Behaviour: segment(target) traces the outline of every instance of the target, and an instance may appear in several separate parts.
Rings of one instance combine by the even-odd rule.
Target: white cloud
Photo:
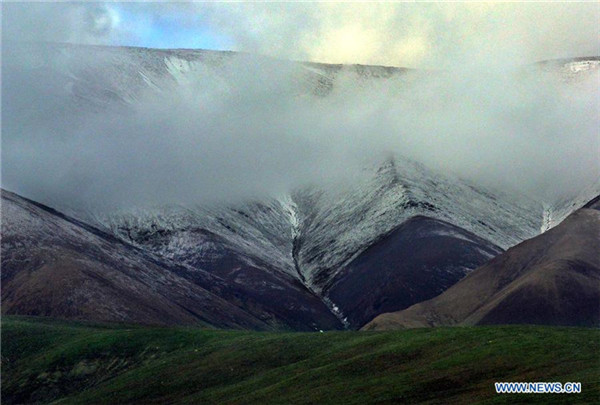
[[[420,67],[434,67],[452,65],[458,62],[495,63],[499,58],[514,64],[531,62],[544,59],[598,54],[600,9],[596,3],[476,3],[341,3],[231,4],[195,5],[199,11],[210,9],[210,19],[205,20],[216,30],[235,39],[238,49],[290,58],[315,60],[323,62],[377,64]]]
[[[245,59],[232,65],[229,84],[208,74],[190,78],[191,82],[159,96],[151,92],[140,97],[131,115],[119,110],[102,113],[65,114],[65,86],[59,80],[71,80],[71,76],[20,65],[18,60],[3,61],[3,97],[2,148],[3,184],[34,197],[46,194],[68,199],[149,201],[153,198],[195,201],[204,198],[226,198],[281,191],[308,181],[342,173],[358,165],[360,159],[392,151],[412,156],[432,166],[494,185],[503,184],[540,194],[573,190],[598,175],[598,92],[593,80],[578,88],[554,84],[541,77],[519,77],[505,66],[563,56],[598,54],[598,8],[583,4],[402,4],[350,5],[311,3],[291,4],[128,4],[96,6],[46,3],[37,7],[3,6],[3,39],[72,41],[90,43],[121,43],[142,33],[157,15],[165,12],[183,25],[205,24],[233,40],[239,50],[300,59],[449,68],[446,73],[427,73],[412,83],[388,83],[360,89],[351,76],[327,99],[298,98],[293,90],[294,68]],[[92,52],[85,62],[98,67],[103,60]],[[3,57],[11,49],[3,44]]]
[[[112,43],[125,44],[144,37],[155,19],[167,16],[184,28],[205,27],[216,36],[226,37],[236,50],[295,59],[308,59],[322,62],[376,64],[432,68],[460,63],[497,64],[499,60],[514,64],[533,62],[544,59],[600,54],[600,8],[597,2],[503,3],[343,3],[321,2],[299,3],[284,2],[266,3],[186,3],[170,2],[148,3],[144,2],[108,3],[5,3],[4,38],[54,40],[85,43]],[[119,17],[119,11],[124,13],[126,19]]]

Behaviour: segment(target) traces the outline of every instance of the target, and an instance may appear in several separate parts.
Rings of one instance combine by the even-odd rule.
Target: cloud
[[[513,4],[502,13],[487,4],[466,11],[431,4],[415,13],[409,5],[339,9],[339,5],[312,4],[314,11],[305,4],[249,5],[169,5],[170,16],[192,26],[201,18],[191,11],[202,9],[201,21],[233,38],[240,49],[291,57],[324,57],[331,53],[334,62],[356,57],[355,48],[369,61],[393,64],[393,57],[412,58],[415,64],[447,67],[445,71],[423,71],[385,81],[363,81],[352,72],[339,75],[332,93],[323,99],[306,95],[306,69],[297,64],[240,54],[218,68],[200,64],[174,77],[162,72],[164,57],[152,53],[75,48],[59,53],[54,46],[28,46],[12,41],[3,43],[2,100],[2,185],[42,201],[83,206],[92,203],[104,206],[232,200],[282,193],[300,185],[355,175],[363,165],[390,151],[417,159],[438,170],[450,171],[489,186],[510,188],[548,198],[575,191],[600,176],[597,73],[578,83],[566,83],[550,75],[513,66],[528,47],[538,43],[538,52],[549,52],[547,56],[561,56],[553,34],[540,43],[531,32],[544,26],[544,22],[514,15]],[[128,16],[120,6],[151,19],[164,5],[49,6],[44,3],[40,8],[3,10],[3,38],[68,40],[82,37],[89,43],[113,43],[142,30],[123,27]],[[590,42],[584,17],[562,40],[576,37],[570,52],[583,52]],[[513,17],[522,27],[490,29]],[[57,30],[32,22],[47,18]],[[161,91],[145,84],[149,76]],[[127,106],[114,99],[132,97]],[[490,45],[503,37],[496,49]],[[559,34],[563,23],[554,24]],[[299,34],[297,26],[308,27]]]
[[[9,3],[2,4],[2,42],[21,41],[45,41],[87,43],[108,43],[113,35],[118,35],[117,28],[119,24],[118,15],[109,7],[101,3]]]
[[[234,39],[238,49],[289,58],[308,59],[322,62],[378,64],[430,68],[452,65],[458,62],[487,63],[499,60],[514,64],[527,63],[545,59],[599,54],[598,22],[600,11],[595,2],[581,3],[346,3],[322,3],[232,4],[196,5],[199,11],[210,9],[210,19],[205,21],[217,32],[222,32]]]
[[[306,59],[323,62],[377,64],[426,68],[448,67],[460,63],[484,64],[491,63],[520,64],[555,58],[596,55],[600,53],[599,31],[600,9],[596,2],[427,3],[341,3],[337,2],[225,3],[132,2],[124,3],[4,3],[4,39],[37,39],[83,43],[169,47],[169,40],[174,46],[191,48],[200,45],[211,47],[226,46],[239,51],[264,54],[289,59]]]

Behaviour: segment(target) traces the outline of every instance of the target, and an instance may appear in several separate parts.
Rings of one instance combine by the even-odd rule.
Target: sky
[[[578,56],[600,55],[599,3],[351,3],[2,3],[2,186],[41,202],[94,202],[105,206],[237,200],[285,193],[298,186],[352,176],[370,159],[372,163],[391,152],[415,159],[438,171],[453,173],[477,183],[551,200],[574,193],[600,178],[600,113],[597,71],[574,83],[522,68],[538,60]],[[168,66],[163,54],[122,51],[118,54],[89,48],[56,53],[48,42],[176,48],[234,49],[243,52],[218,69],[192,64],[189,73],[153,78],[155,86],[135,87]],[[325,98],[306,97],[299,85],[310,71],[286,59],[341,63],[377,64],[420,68],[412,76],[367,83],[349,71],[338,76],[333,92]],[[125,107],[118,103],[73,109],[79,102],[75,94],[105,100],[114,94],[136,97]],[[252,55],[266,55],[280,58],[275,60]]]
[[[555,58],[595,55],[599,54],[598,25],[600,18],[600,3],[596,1],[583,2],[490,2],[446,3],[268,2],[207,2],[185,3],[178,2],[34,3],[4,3],[4,39],[63,41],[67,42],[169,48],[193,48],[224,49],[264,54],[287,59],[298,59],[336,63],[354,63],[433,68],[452,64],[459,60],[482,63],[499,60],[515,64]]]

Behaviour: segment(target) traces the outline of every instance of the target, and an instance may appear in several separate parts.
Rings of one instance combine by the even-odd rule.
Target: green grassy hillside
[[[525,402],[600,403],[600,330],[522,326],[445,328],[384,332],[271,333],[210,330],[187,328],[154,328],[134,326],[90,324],[17,317],[4,317],[2,321],[2,404],[47,402],[91,404],[140,403],[345,403],[399,402],[458,403],[520,403]],[[552,394],[498,395],[494,393],[493,381],[582,381],[582,394]]]

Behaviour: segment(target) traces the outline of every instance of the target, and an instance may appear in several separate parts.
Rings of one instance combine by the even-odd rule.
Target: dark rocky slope
[[[327,296],[340,307],[347,316],[348,323],[354,327],[360,327],[381,313],[399,310],[436,296],[460,280],[471,271],[503,251],[502,249],[468,231],[443,221],[423,216],[416,216],[408,220],[363,252],[343,270],[337,274],[332,284],[327,290]]]
[[[380,315],[364,327],[365,330],[378,330],[400,328],[448,325],[501,324],[530,324],[600,326],[600,224],[599,199],[596,198],[571,215],[559,225],[540,235],[513,247],[481,267],[434,299],[417,304],[403,311]]]

